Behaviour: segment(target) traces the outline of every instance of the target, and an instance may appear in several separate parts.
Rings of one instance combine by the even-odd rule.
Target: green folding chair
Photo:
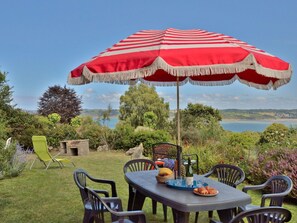
[[[61,153],[56,154],[55,156],[51,156],[51,155],[48,150],[47,141],[45,136],[32,136],[32,140],[35,154],[38,156],[36,157],[31,165],[30,169],[30,171],[33,166],[36,160],[38,159],[45,165],[46,169],[47,170],[50,165],[55,162],[59,164],[60,168],[61,168],[65,165],[62,163],[72,163],[74,167],[76,165],[71,161],[67,159],[63,158],[57,158],[57,156]]]

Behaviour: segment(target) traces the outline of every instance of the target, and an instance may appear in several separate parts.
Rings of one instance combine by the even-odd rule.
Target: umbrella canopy
[[[68,84],[78,85],[85,84],[92,82],[100,82],[124,84],[129,84],[133,81],[140,81],[158,86],[182,85],[188,82],[198,85],[223,85],[230,84],[236,80],[247,85],[260,89],[275,89],[289,82],[292,74],[290,64],[266,52],[237,39],[226,35],[198,29],[190,30],[179,30],[171,28],[164,30],[146,30],[140,31],[130,36],[114,45],[110,48],[77,67],[69,73]],[[179,91],[177,86],[177,111],[179,111]],[[179,128],[179,116],[178,119],[178,143],[180,145]]]
[[[264,51],[232,37],[221,34],[198,29],[190,30],[179,30],[170,28],[165,30],[146,30],[140,31],[119,42],[93,58],[71,71],[68,78],[68,83],[76,85],[85,84],[92,82],[100,82],[124,84],[129,84],[133,81],[139,81],[159,86],[177,85],[177,144],[180,145],[179,98],[179,90],[178,86],[188,82],[199,85],[223,85],[230,84],[236,80],[247,85],[260,89],[275,89],[289,82],[292,74],[290,64]]]
[[[146,30],[138,32],[121,41],[92,59],[82,64],[71,72],[68,79],[68,84],[85,84],[91,82],[104,82],[124,84],[129,84],[131,80],[140,80],[155,85],[176,85],[176,77],[179,77],[180,85],[184,84],[189,80],[192,84],[205,85],[222,85],[229,84],[236,80],[253,87],[264,89],[276,88],[289,82],[292,72],[289,63],[248,44],[232,37],[217,33],[209,32],[202,30],[187,30],[168,29],[164,30]]]

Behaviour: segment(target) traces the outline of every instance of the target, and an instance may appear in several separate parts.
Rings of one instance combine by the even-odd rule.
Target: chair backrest
[[[52,160],[52,156],[50,154],[48,150],[47,141],[45,136],[32,136],[32,141],[34,149],[35,154],[37,155],[40,160],[47,161]]]
[[[91,203],[92,207],[92,214],[95,223],[105,223],[104,218],[104,208],[102,207],[105,207],[109,212],[113,212],[114,211],[110,209],[108,205],[105,206],[105,202],[102,202],[102,201],[98,195],[93,191],[88,188],[85,188],[85,193],[87,194],[88,198]]]
[[[88,195],[85,189],[87,186],[87,178],[88,174],[85,170],[81,169],[76,169],[73,174],[74,180],[79,189],[83,203],[85,203],[88,199]]]
[[[181,152],[182,152],[182,148],[180,146],[173,144],[165,142],[161,142],[163,143],[158,143],[153,145],[152,150],[152,160],[155,161],[159,159],[168,158],[176,160]]]
[[[281,223],[288,222],[290,221],[292,216],[290,211],[286,209],[279,207],[267,207],[263,208],[257,208],[246,211],[240,213],[228,223],[242,223],[246,222],[257,223]]]
[[[216,164],[211,170],[211,172],[215,174],[218,179],[218,181],[228,185],[236,188],[236,186],[243,182],[245,178],[245,174],[243,170],[237,166],[232,165],[228,164]]]
[[[290,193],[293,187],[293,183],[291,179],[287,176],[281,175],[277,175],[269,178],[265,183],[266,184],[265,188],[265,192],[274,194],[277,193],[283,193],[283,196],[279,197],[274,197],[270,199],[270,205],[268,206],[282,206],[283,202],[284,196]]]
[[[125,164],[123,168],[124,173],[128,172],[143,171],[148,170],[152,170],[157,169],[157,166],[154,161],[147,159],[132,159],[134,160],[130,160],[126,163]]]
[[[108,211],[111,215],[112,221],[115,221],[120,223],[123,222],[133,222],[131,221],[125,221],[125,219],[130,219],[128,218],[132,216],[138,219],[134,222],[145,223],[146,223],[146,218],[143,211],[130,211],[132,212],[127,211],[123,212],[124,211],[118,211],[111,209],[111,207],[96,193],[92,190],[88,188],[86,188],[86,190],[87,194],[92,206],[92,215],[94,219],[95,223],[105,223],[104,218],[104,212]],[[121,206],[121,202],[119,205]]]

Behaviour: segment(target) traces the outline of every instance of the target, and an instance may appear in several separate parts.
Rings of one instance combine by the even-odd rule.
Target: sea
[[[289,127],[297,128],[297,120],[295,119],[291,120],[285,119],[287,120],[281,120],[277,119],[279,120],[222,120],[220,123],[222,127],[226,130],[234,132],[242,132],[247,131],[262,132],[270,125],[274,123],[278,123],[283,124]],[[102,124],[107,125],[109,128],[114,129],[118,121],[118,117],[111,117],[111,119],[100,124]]]

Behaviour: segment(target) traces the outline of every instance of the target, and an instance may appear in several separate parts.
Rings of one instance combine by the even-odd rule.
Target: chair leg
[[[196,212],[195,215],[195,223],[198,223],[199,212]]]
[[[152,206],[153,214],[155,215],[157,212],[157,202],[156,201],[152,199]]]
[[[49,161],[48,165],[47,165],[45,170],[47,170],[50,165],[52,162],[53,161]]]
[[[30,171],[31,170],[37,158],[35,158],[30,167]]]
[[[127,210],[129,211],[133,210],[133,207],[135,195],[133,188],[129,185],[129,194],[128,205]]]
[[[166,223],[167,219],[167,206],[163,204],[163,208],[164,220]]]
[[[93,223],[94,221],[94,219],[93,219],[91,210],[86,210],[85,208],[84,214],[83,223]]]
[[[209,211],[208,214],[208,215],[210,222],[213,217],[213,211]]]

